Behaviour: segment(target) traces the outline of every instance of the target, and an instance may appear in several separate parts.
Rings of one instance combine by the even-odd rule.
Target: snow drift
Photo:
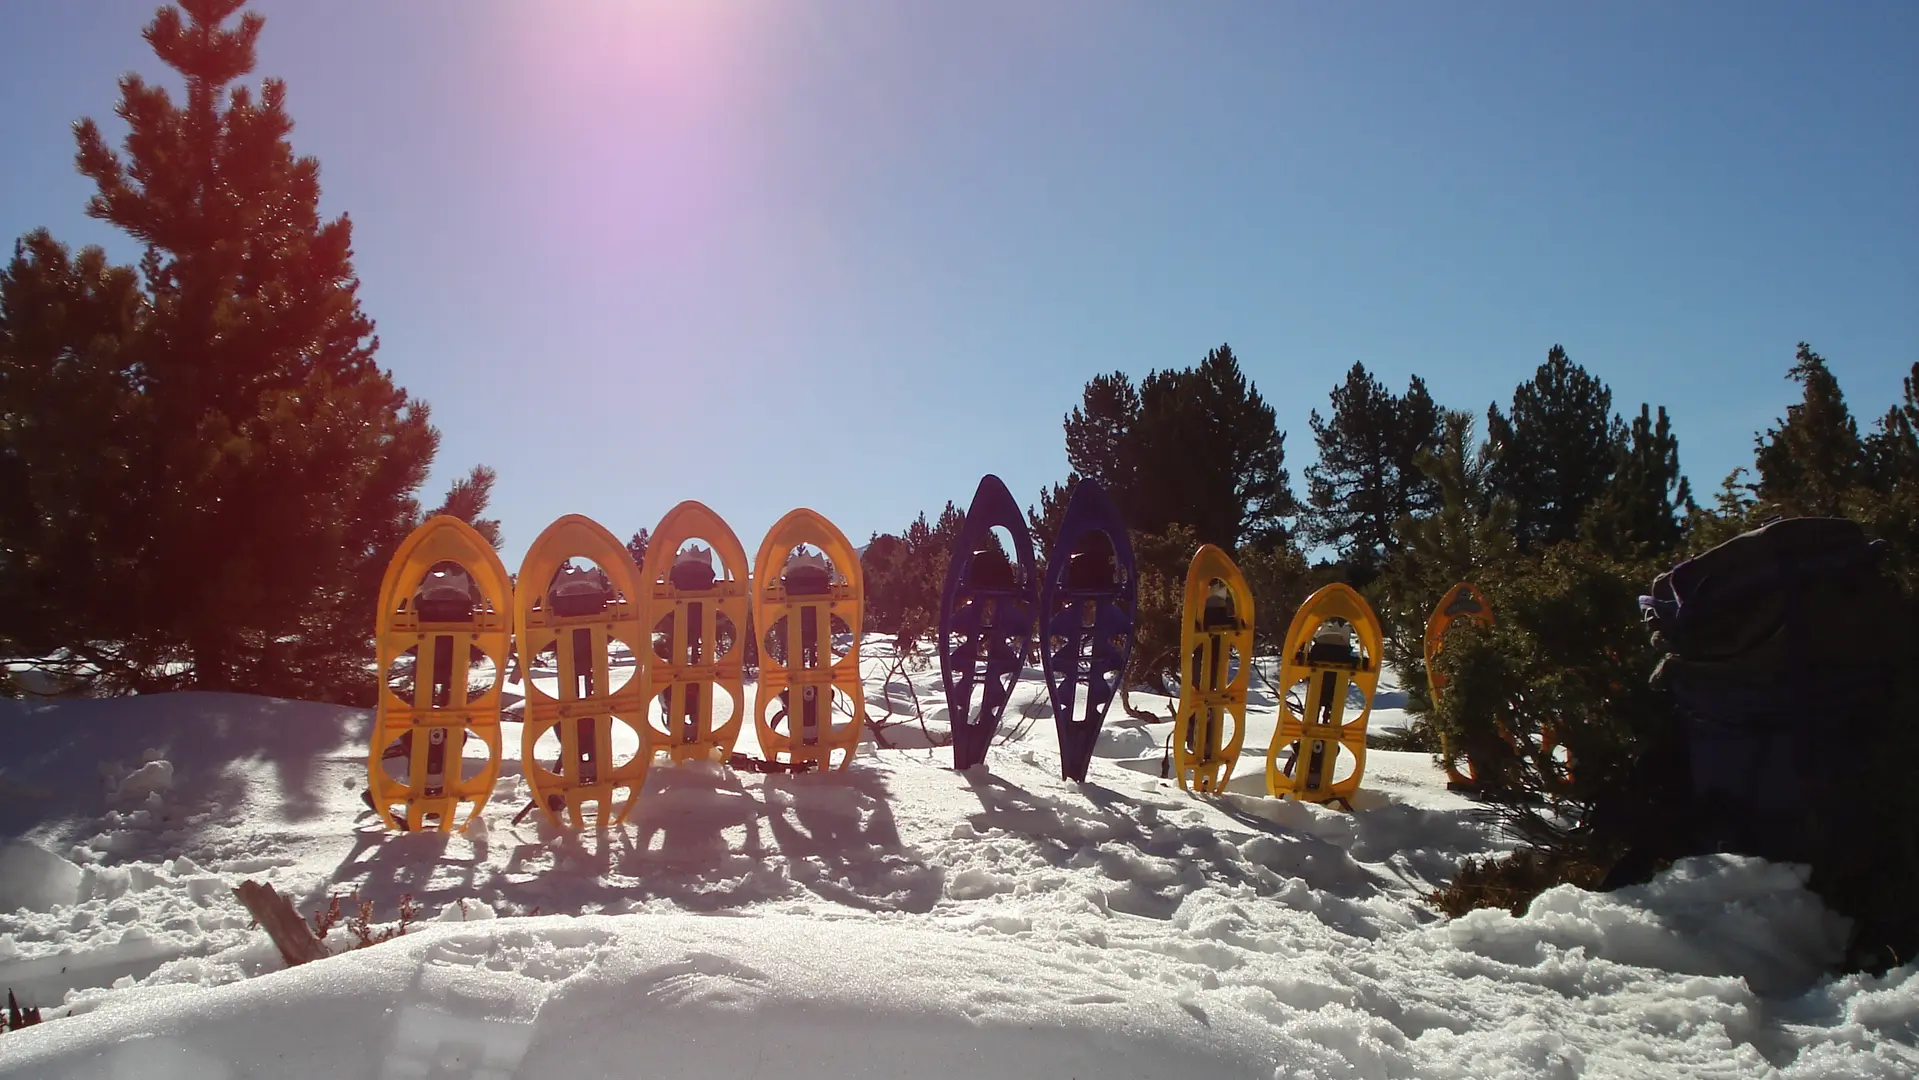
[[[945,716],[929,695],[925,722],[892,727],[843,774],[794,777],[658,767],[626,828],[573,835],[516,815],[526,795],[512,759],[482,826],[470,836],[387,835],[360,803],[368,716],[355,710],[226,695],[187,694],[111,701],[5,703],[0,716],[18,750],[0,770],[0,983],[48,1010],[45,1024],[0,1036],[0,1075],[27,1077],[512,1077],[574,1075],[1214,1077],[1907,1077],[1919,1070],[1919,981],[1908,967],[1879,978],[1825,976],[1846,927],[1806,890],[1798,868],[1727,856],[1684,861],[1647,885],[1602,896],[1566,886],[1543,894],[1522,918],[1491,910],[1447,921],[1422,901],[1465,857],[1502,851],[1504,840],[1422,755],[1374,752],[1353,814],[1253,795],[1254,749],[1229,794],[1197,800],[1158,777],[1165,726],[1112,717],[1085,785],[1063,781],[1044,720],[964,774],[936,747]],[[247,877],[271,883],[307,913],[356,894],[389,926],[404,895],[427,917],[385,944],[357,950],[342,927],[327,936],[338,955],[288,971],[229,891]],[[893,675],[896,702],[934,693],[935,679]],[[1043,687],[1022,685],[1011,718]],[[867,665],[877,700],[884,660]]]

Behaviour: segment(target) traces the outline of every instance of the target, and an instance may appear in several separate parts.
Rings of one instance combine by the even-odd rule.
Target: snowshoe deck
[[[1348,586],[1336,582],[1315,592],[1302,606],[1290,624],[1283,647],[1278,691],[1282,696],[1279,725],[1267,753],[1267,782],[1269,795],[1318,802],[1342,801],[1348,803],[1362,782],[1366,755],[1366,730],[1380,673],[1383,639],[1380,622],[1362,597]],[[1364,703],[1355,717],[1346,719],[1349,689],[1358,688]],[[1352,773],[1338,779],[1337,764],[1342,749],[1354,758]]]
[[[1254,611],[1252,594],[1237,566],[1222,549],[1210,544],[1200,546],[1189,565],[1184,590],[1180,655],[1182,663],[1178,717],[1172,737],[1175,778],[1184,790],[1217,793],[1231,777],[1243,744],[1253,641]]]
[[[1137,592],[1136,565],[1125,524],[1097,481],[1081,480],[1074,489],[1049,556],[1039,613],[1043,664],[1058,734],[1063,778],[1083,782],[1106,712],[1119,687],[1131,654]]]
[[[713,510],[690,499],[675,506],[662,518],[649,543],[641,580],[648,595],[648,617],[651,621],[651,692],[663,711],[654,717],[649,706],[648,722],[653,745],[667,750],[674,764],[687,760],[729,761],[745,720],[743,661],[749,599],[749,563],[736,534]],[[711,568],[701,560],[677,560],[684,544],[695,539],[710,543]],[[723,712],[716,706],[723,693],[732,704]]]
[[[939,659],[953,740],[954,768],[961,771],[983,762],[1000,725],[1005,707],[1023,670],[1026,652],[1033,638],[1038,579],[1031,535],[1020,507],[999,477],[989,474],[981,479],[953,548],[942,593],[938,632]],[[1013,538],[1014,552],[1001,552],[991,529],[1004,527]],[[972,710],[976,695],[979,703],[977,714]]]
[[[381,587],[376,626],[376,655],[382,679],[370,743],[366,800],[389,828],[406,830],[466,828],[488,802],[500,772],[502,684],[510,648],[512,590],[507,573],[489,542],[464,521],[442,514],[425,522],[404,540],[389,562]],[[465,757],[466,744],[476,740],[487,749],[484,763]],[[479,686],[471,680],[477,668],[482,674]]]
[[[859,648],[864,600],[860,561],[849,542],[830,521],[810,509],[798,508],[779,519],[763,540],[754,562],[753,615],[760,642],[760,669],[754,711],[756,733],[767,762],[791,767],[847,769],[865,727]],[[836,573],[828,573],[817,557],[803,556],[789,564],[789,556],[802,544],[818,548]],[[834,694],[844,695],[851,707],[851,717],[835,722]],[[841,633],[848,635],[845,654],[834,655]]]
[[[527,682],[522,739],[522,768],[536,806],[556,825],[583,827],[588,804],[596,805],[599,825],[623,822],[641,791],[652,755],[645,716],[650,699],[644,649],[650,650],[644,615],[644,599],[629,552],[601,525],[580,515],[568,515],[552,523],[531,545],[522,563],[514,608],[519,661]],[[632,675],[617,691],[610,684],[612,643],[624,643],[634,659]],[[593,560],[605,575],[604,591],[562,569],[575,557]],[[557,697],[538,687],[533,673],[549,649],[558,674]],[[623,725],[639,740],[638,752],[621,762],[614,751],[615,723]],[[537,751],[541,738],[550,731],[559,741],[557,761],[540,761]]]

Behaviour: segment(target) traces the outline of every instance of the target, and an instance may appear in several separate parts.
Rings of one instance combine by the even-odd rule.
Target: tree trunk
[[[194,636],[190,643],[193,667],[192,681],[195,689],[214,691],[231,689],[230,655],[225,642],[212,635]]]

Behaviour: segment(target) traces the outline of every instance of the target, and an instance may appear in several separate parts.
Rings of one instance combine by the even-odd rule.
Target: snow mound
[[[24,911],[46,913],[79,902],[83,877],[81,868],[31,842],[16,840],[0,846],[0,911]]]
[[[145,805],[157,808],[159,796],[172,789],[175,770],[171,762],[157,757],[122,775],[118,766],[102,766],[108,781],[107,801],[114,805]]]
[[[850,1076],[1146,1078],[1199,1071],[1221,1076],[1267,1076],[1258,1017],[1245,1011],[1184,1009],[1175,990],[1066,965],[1023,945],[988,934],[956,945],[933,930],[776,916],[752,920],[678,914],[648,917],[546,917],[461,926],[438,923],[387,944],[218,989],[127,992],[93,1012],[61,1021],[61,1038],[7,1037],[6,1073],[25,1078],[239,1077],[268,1062],[274,1077],[343,1080],[417,1076],[747,1076],[774,1066],[788,1080],[838,1080]]]
[[[1564,885],[1543,892],[1519,919],[1502,910],[1479,910],[1455,920],[1445,930],[1453,945],[1511,964],[1536,965],[1560,953],[1580,953],[1588,957],[1675,973],[1743,978],[1758,994],[1804,989],[1842,956],[1849,925],[1805,888],[1806,868],[1719,854],[1682,860],[1647,884],[1606,894]]]

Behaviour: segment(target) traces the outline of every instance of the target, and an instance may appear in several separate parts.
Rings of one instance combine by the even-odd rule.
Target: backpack
[[[1782,861],[1813,862],[1842,824],[1848,772],[1883,734],[1894,693],[1894,656],[1874,636],[1893,619],[1897,586],[1878,566],[1885,541],[1870,540],[1857,522],[1837,517],[1773,519],[1659,575],[1639,606],[1655,648],[1664,654],[1653,676],[1654,686],[1668,692],[1678,721],[1692,799],[1686,823],[1695,849],[1757,855]]]

